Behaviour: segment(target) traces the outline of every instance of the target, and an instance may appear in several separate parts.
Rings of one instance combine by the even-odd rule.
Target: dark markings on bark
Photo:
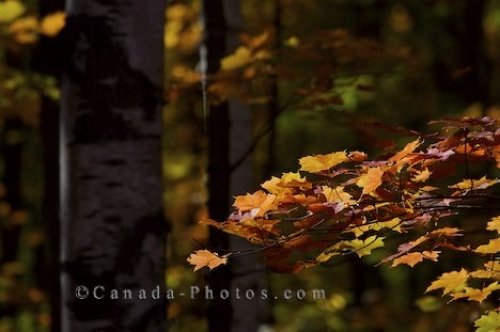
[[[164,331],[166,327],[166,306],[164,278],[166,224],[162,209],[161,133],[162,83],[164,7],[166,1],[160,0],[137,2],[123,0],[107,1],[77,1],[71,4],[64,38],[68,47],[68,62],[63,79],[63,141],[61,197],[62,201],[63,262],[65,271],[63,279],[63,298],[66,306],[63,310],[63,331]],[[74,297],[74,287],[81,284],[89,286],[102,285],[105,289],[107,298],[100,300],[79,300]],[[113,289],[131,289],[134,300],[111,300],[108,293]],[[158,284],[161,290],[161,299],[139,300],[138,295],[139,289],[153,290]]]

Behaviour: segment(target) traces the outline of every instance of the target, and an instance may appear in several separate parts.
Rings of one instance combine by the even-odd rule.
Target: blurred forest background
[[[221,149],[229,149],[231,161],[239,173],[227,179],[227,197],[256,190],[259,184],[271,176],[297,170],[297,159],[301,156],[347,149],[365,151],[371,156],[391,148],[400,138],[384,125],[424,130],[429,120],[447,117],[489,115],[498,119],[500,108],[500,0],[433,0],[411,1],[373,0],[229,0],[218,31],[226,36],[226,49],[218,59],[204,58],[211,45],[204,45],[204,27],[217,27],[217,19],[207,17],[200,0],[170,1],[165,14],[165,91],[163,162],[165,215],[172,229],[168,236],[166,286],[181,291],[205,282],[203,273],[193,273],[185,258],[195,249],[206,247],[216,236],[198,221],[210,217],[222,220],[229,209],[210,210],[209,195],[215,184],[208,166]],[[50,331],[55,268],[48,258],[57,250],[53,238],[57,231],[56,214],[47,207],[55,206],[51,178],[58,175],[43,160],[54,155],[54,121],[58,116],[58,59],[46,51],[57,49],[60,41],[56,35],[64,22],[63,15],[53,14],[64,9],[58,1],[24,0],[17,12],[11,8],[16,0],[0,1],[0,139],[1,159],[0,210],[1,232],[0,265],[0,332]],[[412,269],[405,267],[373,267],[377,257],[360,260],[352,255],[332,264],[290,275],[268,271],[260,265],[258,256],[250,258],[252,268],[258,267],[258,282],[278,293],[284,289],[325,289],[327,296],[325,300],[276,301],[259,309],[258,315],[262,331],[469,331],[478,314],[476,305],[462,302],[446,305],[445,299],[422,294],[430,281],[454,264],[453,260],[423,263]],[[183,298],[169,303],[170,331],[205,331],[209,319],[222,320],[226,318],[222,312],[207,318],[205,302]],[[230,146],[209,147],[210,130],[214,122],[229,136]],[[213,114],[225,104],[234,125],[225,128]],[[246,262],[242,261],[236,267],[244,276]],[[391,251],[388,246],[379,252],[381,259]],[[479,218],[477,212],[461,218]],[[233,242],[231,249],[244,245]]]

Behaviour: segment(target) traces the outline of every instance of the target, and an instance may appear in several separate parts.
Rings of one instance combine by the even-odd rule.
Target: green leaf
[[[495,332],[499,331],[500,327],[500,313],[492,310],[486,315],[482,315],[480,318],[476,320],[474,325],[477,327],[476,332]]]

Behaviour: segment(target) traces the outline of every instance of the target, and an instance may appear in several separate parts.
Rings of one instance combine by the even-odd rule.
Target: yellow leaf
[[[474,271],[471,272],[470,275],[475,278],[484,279],[491,279],[500,280],[500,261],[489,261],[484,264],[484,269],[481,269]]]
[[[415,252],[409,253],[398,258],[394,259],[393,264],[390,266],[393,267],[397,266],[401,264],[405,264],[410,266],[413,267],[417,264],[423,261],[423,259],[429,259],[427,260],[437,261],[440,252],[438,251],[425,251],[421,253],[419,252]]]
[[[191,265],[194,265],[194,272],[204,267],[209,267],[211,270],[216,267],[227,263],[227,257],[220,257],[215,253],[213,253],[207,250],[198,250],[194,253],[190,254],[187,260]]]
[[[383,229],[390,229],[397,232],[401,232],[401,219],[399,218],[394,218],[390,220],[382,222],[371,222],[365,225],[362,225],[354,227],[350,230],[348,231],[352,231],[356,237],[358,237],[363,234],[370,230],[375,231],[379,231]]]
[[[56,36],[64,27],[66,18],[66,14],[61,11],[56,12],[45,16],[42,20],[40,26],[41,33],[47,36],[52,37]]]
[[[488,222],[487,226],[487,230],[494,231],[495,231],[500,234],[500,216],[498,216],[493,218]]]
[[[309,189],[313,186],[312,185],[311,183],[307,181],[305,177],[301,177],[299,173],[287,172],[289,173],[283,173],[282,177],[281,178],[281,186],[285,187],[286,188],[299,188],[303,190]]]
[[[365,256],[371,254],[371,251],[384,246],[384,237],[380,237],[375,235],[369,237],[364,240],[356,239],[346,242],[347,245],[351,247],[354,252],[360,257]]]
[[[468,273],[464,268],[459,271],[454,271],[443,274],[428,287],[425,292],[427,292],[441,288],[443,288],[443,295],[450,293],[454,291],[460,290],[465,288],[468,277]]]
[[[500,290],[500,286],[497,281],[493,283],[489,284],[488,286],[481,289],[466,287],[464,293],[454,294],[453,298],[455,299],[460,298],[467,297],[469,301],[472,301],[483,302],[493,291]]]
[[[324,263],[328,261],[331,258],[340,254],[339,250],[343,244],[343,242],[339,242],[329,247],[316,257],[316,261],[320,263]]]
[[[370,194],[376,190],[382,183],[382,176],[384,173],[382,169],[378,167],[368,169],[367,173],[362,175],[358,178],[357,185],[363,188],[362,194]]]
[[[487,254],[495,254],[500,252],[500,238],[496,238],[498,239],[491,239],[488,244],[482,245],[476,248],[474,251],[478,253]]]
[[[277,195],[283,193],[293,193],[293,189],[286,187],[284,182],[279,178],[274,176],[269,180],[266,181],[260,186],[265,189],[269,192]]]
[[[349,159],[345,151],[340,152],[336,152],[324,155],[320,155],[308,156],[298,159],[301,166],[300,170],[308,172],[315,173],[328,170],[335,166],[348,160]]]
[[[472,179],[465,179],[462,181],[454,185],[448,187],[450,187],[450,188],[466,190],[475,189],[484,189],[496,184],[499,183],[499,179],[487,179],[486,176],[485,176],[480,179],[476,180]]]
[[[0,2],[0,23],[7,23],[12,21],[23,14],[24,13],[26,9],[23,4],[19,1],[15,0],[9,0],[11,1],[6,1]]]
[[[422,183],[427,181],[432,173],[433,172],[429,171],[427,168],[421,171],[417,171],[417,174],[411,179],[415,182],[422,182]]]
[[[227,71],[236,69],[244,66],[248,64],[252,61],[252,57],[251,52],[248,48],[244,46],[239,46],[234,53],[226,57],[221,60],[221,70]]]
[[[356,203],[357,202],[353,200],[351,195],[345,192],[343,187],[339,186],[335,187],[337,188],[333,188],[326,186],[322,186],[322,192],[325,197],[326,197],[327,201],[327,202],[336,203],[342,203],[344,207],[345,208]]]

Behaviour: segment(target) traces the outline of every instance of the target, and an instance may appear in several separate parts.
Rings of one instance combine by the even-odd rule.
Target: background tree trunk
[[[48,292],[51,311],[51,332],[61,332],[61,296],[59,279],[61,269],[59,260],[60,250],[59,193],[59,129],[60,105],[55,101],[42,95],[42,107],[40,117],[40,134],[42,146],[44,183],[42,209],[45,241],[39,250],[35,268],[39,282],[40,287]],[[35,70],[44,74],[53,76],[59,79],[61,69],[60,65],[63,59],[60,47],[61,38],[52,38],[42,37],[34,53],[33,61]],[[64,0],[46,0],[39,3],[39,13],[41,17],[57,11],[64,11]]]
[[[220,105],[210,105],[208,119],[209,143],[208,186],[209,194],[209,201],[208,205],[210,217],[216,220],[226,220],[229,214],[232,198],[236,195],[255,190],[256,184],[252,160],[249,156],[235,168],[231,166],[243,156],[252,142],[252,122],[250,110],[246,105],[234,98]],[[229,300],[213,299],[209,305],[209,330],[218,332],[231,331],[236,332],[257,331],[262,324],[270,320],[269,303],[260,299],[260,290],[266,286],[265,268],[257,255],[232,259],[230,265],[209,272],[208,282],[216,295],[221,289],[243,290],[252,289],[257,296],[250,300],[233,298]],[[205,73],[209,75],[216,73],[219,69],[221,59],[235,50],[240,44],[239,36],[244,24],[239,1],[233,0],[212,1],[204,1],[203,15],[205,26],[205,39],[202,49],[202,61],[206,64]],[[251,248],[247,241],[211,230],[210,237],[210,247],[218,249],[235,251]],[[220,318],[220,312],[225,312],[225,319]]]
[[[209,142],[208,153],[208,208],[210,218],[217,220],[226,220],[229,210],[229,192],[230,174],[229,151],[229,121],[228,104],[210,105],[208,101],[204,100],[208,113],[208,138]],[[205,76],[218,72],[220,60],[225,56],[226,43],[225,36],[226,27],[223,0],[204,0],[202,16],[205,34],[203,43],[200,49],[202,65]],[[208,318],[209,332],[223,332],[230,331],[231,318],[233,314],[233,309],[230,301],[215,297],[208,305]],[[207,281],[214,294],[219,294],[222,289],[228,289],[231,283],[231,274],[229,265],[210,271],[207,277]],[[209,239],[209,246],[221,250],[229,250],[229,235],[210,228]],[[220,313],[224,313],[225,318],[221,320]]]
[[[79,332],[92,331],[164,331],[166,326],[166,305],[161,291],[161,300],[142,300],[138,298],[138,289],[152,290],[157,286],[164,290],[165,233],[166,229],[162,206],[161,148],[161,112],[163,101],[163,38],[165,0],[151,0],[140,2],[122,0],[98,1],[70,1],[67,10],[69,15],[65,35],[69,51],[67,67],[63,76],[61,151],[61,182],[62,262],[65,268],[62,279],[63,310],[62,315],[62,330]],[[91,287],[102,284],[108,293],[104,300],[80,300],[75,297],[76,285]],[[134,300],[109,300],[110,289],[132,289]]]

